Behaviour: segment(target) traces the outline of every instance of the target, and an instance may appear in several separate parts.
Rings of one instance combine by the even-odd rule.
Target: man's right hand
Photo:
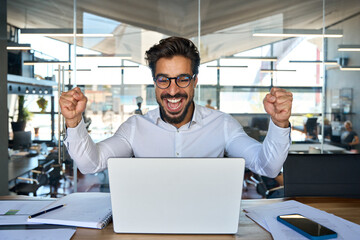
[[[77,87],[67,92],[63,92],[60,97],[59,104],[60,104],[61,112],[65,119],[66,125],[67,127],[72,128],[76,127],[80,122],[82,118],[82,113],[85,111],[87,100],[86,96],[82,93],[79,87]]]

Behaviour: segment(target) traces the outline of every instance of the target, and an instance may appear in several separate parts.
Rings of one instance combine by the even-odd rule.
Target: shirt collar
[[[192,125],[197,124],[201,125],[202,121],[201,107],[198,104],[194,103],[194,111],[192,119],[189,124],[189,129]]]

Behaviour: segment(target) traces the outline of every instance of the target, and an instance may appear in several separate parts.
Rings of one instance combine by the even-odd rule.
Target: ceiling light
[[[260,72],[263,73],[279,72],[296,72],[296,70],[284,69],[261,69]]]
[[[125,59],[131,59],[131,55],[123,54],[79,54],[75,56],[81,58],[90,57],[111,57]]]
[[[38,29],[31,29],[27,28],[29,29],[20,29],[20,33],[22,34],[31,35],[41,36],[52,37],[73,37],[74,35],[73,29],[46,29],[42,28]],[[114,35],[115,34],[107,33],[84,33],[83,34],[82,29],[78,29],[76,35],[78,37],[113,37]]]
[[[208,66],[206,67],[213,68],[218,68],[216,69],[225,68],[246,68],[249,66]]]
[[[68,61],[24,61],[24,65],[30,65],[45,64],[57,64],[64,65],[62,64],[69,65],[72,63]]]
[[[7,50],[20,50],[24,51],[31,50],[31,45],[29,44],[21,44],[12,42],[8,42],[7,45]]]
[[[338,30],[326,30],[324,35],[322,29],[318,30],[308,29],[282,29],[276,30],[270,29],[266,29],[264,30],[255,30],[253,34],[253,36],[269,37],[307,37],[305,36],[321,37],[323,36],[329,38],[339,38],[343,36],[342,31]]]
[[[345,71],[360,71],[360,66],[345,66],[347,67],[343,66],[340,66],[340,70]]]
[[[91,71],[91,69],[76,69],[76,71]],[[71,72],[74,70],[72,69],[65,69],[63,71],[67,72]],[[58,69],[55,69],[55,71],[59,71]],[[60,72],[61,71],[63,70],[60,70]]]
[[[137,68],[140,66],[123,66],[119,65],[121,66],[98,66],[98,68],[122,68],[120,69],[129,68]]]
[[[289,63],[297,63],[314,64],[320,64],[324,63],[326,65],[338,65],[338,61],[334,60],[328,61],[329,60],[322,62],[324,61],[318,60],[312,60],[314,61],[310,60],[311,61],[307,60],[289,60]]]
[[[249,60],[253,60],[270,61],[277,61],[278,59],[277,57],[269,56],[270,57],[254,56],[230,56],[228,57],[224,57],[227,59],[238,59]]]
[[[360,45],[339,45],[338,47],[338,51],[360,51]]]

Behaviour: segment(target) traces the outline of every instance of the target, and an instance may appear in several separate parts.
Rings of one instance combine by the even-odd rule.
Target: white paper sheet
[[[2,240],[69,240],[74,234],[76,230],[75,228],[69,228],[65,229],[47,229],[17,230],[0,230],[0,235]]]
[[[336,216],[298,202],[293,200],[256,207],[252,207],[244,209],[247,213],[245,214],[269,231],[272,235],[274,239],[288,239],[290,240],[307,239],[300,234],[276,220],[276,217],[283,214],[291,214],[298,213],[323,225],[335,231],[338,235],[338,239],[357,239],[360,232],[360,226],[356,224]]]
[[[5,201],[0,201],[0,225],[14,225],[31,224],[35,224],[33,223],[28,223],[27,220],[28,216],[30,215],[38,212],[43,208],[54,202],[53,200],[29,201],[25,201],[11,200],[13,201],[3,200]],[[15,214],[11,215],[4,215],[9,212],[13,212]]]
[[[16,214],[16,215],[25,214],[30,215],[36,212],[50,204],[55,201],[49,200],[50,201],[45,200],[37,201],[32,201],[6,200],[2,200],[4,201],[0,201],[0,213],[1,215],[5,214],[10,210],[19,210]]]

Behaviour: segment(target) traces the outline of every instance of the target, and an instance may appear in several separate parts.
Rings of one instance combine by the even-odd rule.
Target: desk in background
[[[272,239],[272,236],[265,230],[250,219],[246,217],[244,212],[241,212],[238,233],[234,235],[169,235],[161,234],[163,235],[149,234],[117,234],[113,232],[113,226],[111,222],[105,229],[100,230],[81,228],[77,228],[76,232],[72,239],[72,240],[81,239],[118,239],[149,240],[159,239],[190,240],[219,240],[242,239],[250,239],[254,240],[259,239]],[[358,224],[360,224],[360,199],[333,198],[327,197],[322,198],[306,197],[298,197],[294,198],[288,198],[288,200],[292,199],[335,215]],[[253,200],[242,200],[242,204],[241,209],[245,208],[284,201],[284,199],[255,199]],[[34,199],[34,198],[22,196],[5,196],[0,198],[0,200],[19,199]]]
[[[46,158],[42,156],[28,157],[23,156],[21,157],[12,157],[8,164],[8,180],[11,181],[17,178],[18,177],[23,175],[29,172],[33,169],[39,166],[39,159],[44,159]]]
[[[321,143],[297,143],[299,144],[294,144],[290,145],[290,147],[289,152],[292,153],[292,152],[297,153],[308,153],[308,152],[311,146],[312,147],[316,149],[321,149]],[[343,148],[324,143],[324,153],[352,153]]]

